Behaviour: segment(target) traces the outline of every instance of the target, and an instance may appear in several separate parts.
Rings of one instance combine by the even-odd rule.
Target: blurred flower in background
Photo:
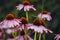
[[[42,19],[50,21],[51,19],[52,21],[51,13],[47,11],[43,11],[42,13],[38,14],[38,18],[42,18]]]
[[[60,34],[56,34],[55,38],[53,39],[60,40]]]
[[[20,24],[20,28],[18,29],[23,30],[24,30],[25,26],[27,28],[31,26],[32,24],[31,25],[25,17],[21,17],[20,19],[21,23]]]
[[[20,5],[16,6],[18,11],[19,10],[20,10],[24,8],[24,11],[30,11],[28,10],[33,9],[35,12],[36,10],[33,6],[33,4],[32,6],[28,0],[24,0],[22,4],[18,4]]]
[[[45,32],[46,33],[51,32],[49,33],[54,33],[52,31],[45,27],[45,25],[41,19],[37,18],[38,19],[35,19],[32,26],[28,27],[28,29],[32,29],[36,32],[40,33],[44,33]]]

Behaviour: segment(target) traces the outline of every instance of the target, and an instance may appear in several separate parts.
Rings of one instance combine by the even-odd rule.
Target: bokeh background
[[[60,0],[44,0],[45,1],[44,5],[44,9],[50,12],[51,12],[52,20],[51,21],[47,21],[45,20],[47,27],[48,28],[52,30],[53,32],[57,34],[58,33],[59,35],[60,31]],[[23,10],[19,11],[16,9],[16,6],[24,1],[22,0],[0,0],[0,22],[5,19],[6,14],[11,13],[15,15],[15,16],[19,18],[23,16],[25,17],[25,12]],[[32,5],[33,3],[34,7],[38,10],[36,11],[30,10],[29,13],[29,20],[30,18],[29,22],[33,22],[34,18],[35,20],[35,16],[36,16],[41,12],[42,8],[42,2],[43,0],[29,0]],[[49,35],[48,37],[48,34],[46,39],[49,40],[54,40],[53,37],[54,36]]]

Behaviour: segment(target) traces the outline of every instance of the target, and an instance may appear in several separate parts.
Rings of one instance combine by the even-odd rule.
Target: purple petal
[[[17,10],[21,10],[24,6],[23,4],[19,4],[17,7],[16,5],[17,9]]]
[[[24,37],[22,36],[18,36],[17,35],[16,40],[24,40]]]
[[[24,11],[27,11],[27,6],[24,6]]]
[[[32,8],[35,12],[37,10],[32,6],[31,5],[31,10]]]
[[[31,5],[27,5],[24,7],[24,11],[29,11],[29,9],[33,9],[35,11],[37,10]]]

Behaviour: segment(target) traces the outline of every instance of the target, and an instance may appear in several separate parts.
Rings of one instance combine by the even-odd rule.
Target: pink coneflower
[[[45,25],[41,19],[37,18],[38,19],[35,19],[32,26],[28,27],[28,29],[32,29],[36,32],[40,33],[44,33],[45,32],[46,33],[51,32],[49,33],[53,33],[53,32],[45,27]]]
[[[0,28],[12,28],[20,26],[19,25],[19,23],[22,23],[18,20],[20,19],[15,18],[13,14],[7,14],[6,19],[3,20],[0,24]]]
[[[60,40],[60,34],[56,34],[55,38],[53,39]]]
[[[33,9],[35,12],[36,10],[33,6],[33,4],[32,6],[28,0],[24,0],[22,4],[18,4],[20,5],[16,6],[18,11],[19,9],[20,11],[23,7],[24,9],[24,11],[30,11],[28,10]]]
[[[50,21],[52,18],[50,14],[52,13],[45,11],[41,12],[43,13],[38,14],[38,18],[46,19],[46,20]]]
[[[20,20],[21,21],[20,28],[18,29],[23,30],[24,30],[25,26],[27,28],[28,27],[33,24],[28,23],[28,21],[25,17],[21,17]]]

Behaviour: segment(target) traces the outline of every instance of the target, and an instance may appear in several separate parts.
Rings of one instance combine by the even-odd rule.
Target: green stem
[[[41,40],[41,34],[39,34],[39,40]]]
[[[43,13],[44,5],[45,0],[42,0],[42,11]]]
[[[28,21],[28,11],[26,11],[26,17]]]
[[[14,36],[14,40],[16,40],[15,37],[16,35],[13,31],[12,33],[13,38]]]
[[[36,35],[37,33],[35,31],[34,40],[36,40]]]
[[[26,27],[24,30],[24,31],[26,35]]]
[[[43,34],[43,40],[45,40],[45,34]]]
[[[26,28],[24,29],[25,35],[25,40],[27,40],[27,36],[26,35],[27,35],[27,31]]]

